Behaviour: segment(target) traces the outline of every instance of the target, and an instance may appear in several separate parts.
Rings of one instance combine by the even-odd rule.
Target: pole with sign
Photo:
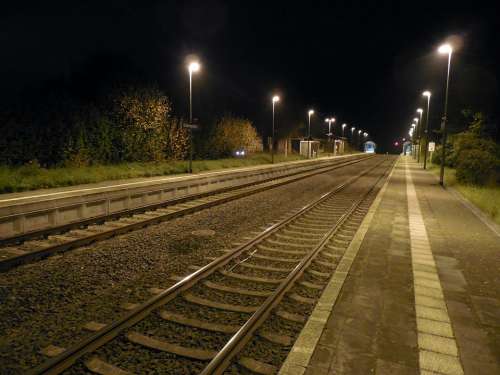
[[[428,146],[428,150],[430,153],[430,159],[432,162],[432,157],[433,153],[435,150],[435,142],[429,142]]]

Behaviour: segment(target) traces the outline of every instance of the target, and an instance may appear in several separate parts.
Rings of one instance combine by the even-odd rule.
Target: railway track
[[[86,373],[109,374],[149,373],[202,374],[275,374],[283,360],[344,253],[393,163],[391,159],[385,159],[333,189],[328,193],[282,220],[235,249],[227,252],[190,274],[176,277],[177,283],[165,290],[156,291],[156,295],[112,324],[102,327],[97,324],[95,334],[33,370],[32,374]]]
[[[248,184],[231,188],[227,188],[207,193],[195,194],[170,201],[160,205],[155,205],[123,213],[119,216],[113,215],[104,221],[92,223],[77,223],[71,228],[64,227],[60,233],[41,231],[37,233],[31,233],[29,237],[23,236],[5,241],[0,248],[0,271],[6,271],[18,265],[31,262],[58,253],[66,251],[121,234],[208,208],[297,181],[316,175],[365,161],[372,158],[368,157],[350,161],[336,163],[332,165],[275,179],[271,179],[257,184]]]

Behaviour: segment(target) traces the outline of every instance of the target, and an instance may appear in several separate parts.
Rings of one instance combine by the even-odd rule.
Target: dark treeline
[[[2,134],[0,141],[0,164],[17,165],[35,161],[46,167],[64,164],[81,165],[115,163],[126,161],[148,161],[184,158],[187,146],[187,132],[182,126],[182,120],[173,116],[171,104],[167,96],[153,85],[129,85],[111,87],[108,92],[91,100],[74,94],[67,88],[60,85],[36,90],[25,96],[7,110],[2,111],[0,121],[0,130]]]
[[[184,127],[184,118],[175,115],[170,98],[154,84],[128,82],[100,87],[98,92],[86,90],[84,85],[73,86],[68,84],[51,82],[44,87],[29,90],[0,114],[0,164],[13,166],[32,163],[47,167],[67,165],[80,166],[138,161],[142,162],[184,159],[187,155],[189,144],[188,132]],[[208,158],[229,156],[236,147],[244,147],[252,151],[262,150],[261,141],[250,121],[230,115],[206,122],[195,135],[195,156]],[[230,139],[224,141],[224,135]]]

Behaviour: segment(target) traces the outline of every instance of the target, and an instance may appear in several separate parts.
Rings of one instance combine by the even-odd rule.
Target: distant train
[[[364,143],[364,152],[367,153],[375,153],[376,149],[376,144],[372,141],[368,141]]]

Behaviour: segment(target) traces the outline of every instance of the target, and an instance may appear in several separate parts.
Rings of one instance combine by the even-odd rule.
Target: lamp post
[[[314,110],[310,109],[308,112],[308,158],[310,158],[310,133],[311,117],[314,113]]]
[[[418,118],[414,118],[413,120],[415,125],[414,125],[415,127],[416,137],[414,137],[414,142],[412,142],[416,145],[418,141],[418,130],[420,126],[419,125],[419,120]],[[414,154],[413,152],[414,159],[417,159],[418,147],[415,147]]]
[[[427,90],[422,93],[423,96],[427,97],[427,105],[426,118],[425,137],[424,158],[424,164],[423,168],[425,171],[426,167],[428,150],[429,136],[428,132],[429,128],[429,118],[430,104],[431,92]]]
[[[192,173],[193,146],[193,137],[192,132],[193,124],[192,101],[192,77],[193,73],[198,72],[200,68],[200,63],[195,61],[188,64],[189,78],[189,126],[190,124],[189,131],[190,145],[189,154],[189,158],[188,173]]]
[[[332,134],[331,131],[331,124],[337,120],[334,118],[327,118],[326,117],[325,122],[327,122],[329,126],[328,135],[330,138]]]
[[[360,128],[358,131],[358,139],[357,146],[359,152],[360,146],[360,139],[362,131]]]
[[[447,114],[448,100],[449,84],[450,76],[451,58],[453,50],[450,44],[444,44],[439,47],[438,52],[442,54],[448,54],[448,64],[447,71],[446,90],[445,99],[444,114],[442,120],[441,126],[442,134],[442,153],[441,158],[440,181],[440,185],[444,187],[444,170],[445,158],[446,136],[446,130]]]
[[[353,136],[355,128],[354,126],[352,127],[351,128],[351,141],[353,148],[354,146],[354,134]]]
[[[335,122],[335,118],[331,117],[333,118],[326,118],[325,121],[326,122],[328,123],[328,139],[331,143],[332,132],[331,131],[331,126],[332,122]]]
[[[345,129],[347,125],[348,124],[344,123],[342,125],[342,142],[341,140],[342,148],[342,154],[346,153],[345,152],[345,147],[344,140],[345,136],[344,138]]]
[[[271,147],[272,151],[271,149],[272,163],[274,164],[275,145],[274,144],[275,138],[274,140],[275,132],[275,104],[280,100],[279,96],[276,95],[272,97],[272,137],[271,143],[272,141]]]
[[[417,159],[417,163],[421,162],[420,161],[421,145],[421,129],[423,124],[422,123],[422,116],[423,110],[420,108],[419,107],[416,111],[418,114],[419,112],[419,122],[417,122],[421,125],[418,128],[418,135],[417,133],[418,139],[418,144]]]

